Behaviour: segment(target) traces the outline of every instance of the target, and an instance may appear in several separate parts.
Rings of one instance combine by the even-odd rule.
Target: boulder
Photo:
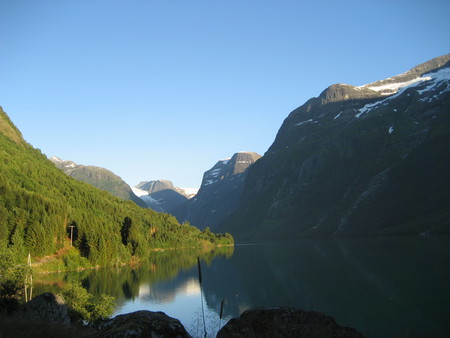
[[[363,337],[363,335],[355,329],[338,325],[332,317],[316,311],[304,311],[299,309],[287,307],[275,307],[273,308],[256,308],[248,310],[242,313],[240,317],[231,319],[217,334],[217,338],[234,337],[250,338],[279,337],[294,337],[298,338],[303,337]]]
[[[143,310],[127,314],[119,315],[102,323],[99,329],[96,333],[88,336],[92,338],[96,337],[128,338],[143,337],[147,338],[173,337],[177,337],[181,338],[186,337],[191,337],[183,326],[178,320],[168,316],[162,312],[154,312]]]
[[[22,314],[24,318],[31,321],[48,322],[56,323],[67,326],[70,325],[70,319],[68,315],[68,310],[67,305],[63,298],[59,295],[47,292],[42,294],[35,297],[31,300],[24,304]]]

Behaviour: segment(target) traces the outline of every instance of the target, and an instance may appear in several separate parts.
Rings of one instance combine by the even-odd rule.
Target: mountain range
[[[52,162],[61,170],[68,175],[76,179],[90,184],[98,188],[109,192],[113,195],[123,200],[130,200],[142,207],[148,207],[142,199],[135,195],[129,185],[118,176],[109,170],[101,167],[80,165],[72,161],[64,161],[54,155],[48,159]]]
[[[318,237],[448,233],[450,229],[450,70],[450,53],[419,65],[402,74],[362,86],[335,84],[327,88],[317,97],[312,98],[289,114],[280,128],[273,143],[263,157],[253,152],[238,152],[229,159],[219,161],[205,173],[198,193],[193,197],[167,180],[145,181],[132,188],[111,172],[102,168],[82,165],[52,157],[53,163],[68,175],[110,192],[123,199],[129,199],[141,206],[172,214],[182,223],[188,222],[201,229],[208,227],[214,231],[229,232],[240,241],[284,239],[311,236]],[[2,110],[0,116],[0,132],[16,143],[24,143],[22,136]]]
[[[400,75],[362,86],[335,84],[290,113],[281,126],[275,140],[263,157],[249,168],[243,192],[236,211],[216,229],[230,232],[239,240],[261,240],[294,238],[304,236],[340,236],[422,234],[450,232],[450,53],[424,63]]]
[[[57,268],[68,269],[81,266],[114,265],[147,256],[150,250],[156,248],[197,247],[232,244],[232,238],[228,235],[216,235],[210,232],[203,232],[187,224],[181,225],[172,215],[157,213],[152,210],[139,207],[131,201],[123,201],[109,193],[84,182],[75,179],[57,168],[46,156],[26,142],[19,131],[0,106],[0,246],[4,255],[6,249],[9,258],[7,264],[22,264],[29,252],[34,257],[43,257],[57,252],[63,248],[74,247],[68,252],[63,252],[57,263]],[[67,168],[76,169],[75,163],[66,163]],[[92,171],[80,171],[88,176],[95,176]]]

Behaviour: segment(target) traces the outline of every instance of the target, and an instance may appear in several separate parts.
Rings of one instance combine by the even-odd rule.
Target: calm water
[[[306,310],[317,310],[333,316],[339,324],[354,327],[369,337],[414,336],[450,336],[450,238],[415,237],[411,238],[389,238],[330,240],[301,240],[294,243],[243,245],[216,253],[200,253],[187,250],[152,253],[150,261],[139,268],[102,269],[88,272],[45,276],[44,285],[36,288],[51,289],[62,285],[69,280],[79,280],[94,294],[107,293],[115,296],[118,304],[115,315],[140,310],[162,311],[180,320],[193,336],[203,336],[202,300],[204,309],[208,335],[213,337],[220,326],[225,324],[226,320],[251,307],[281,305],[294,306]],[[198,280],[197,255],[202,257],[202,283],[201,288]],[[224,299],[224,319],[219,319],[220,303]]]

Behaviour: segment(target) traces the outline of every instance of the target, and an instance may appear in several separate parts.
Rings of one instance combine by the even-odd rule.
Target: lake
[[[171,316],[179,319],[193,336],[204,336],[202,305],[208,336],[212,336],[232,317],[236,317],[245,310],[252,307],[286,305],[303,309],[321,311],[334,317],[339,324],[356,328],[368,337],[415,336],[450,336],[450,237],[440,237],[414,237],[334,239],[318,240],[304,239],[293,242],[250,244],[202,252],[186,249],[151,253],[149,261],[138,267],[107,268],[76,273],[54,274],[39,277],[39,283],[35,288],[36,294],[45,290],[54,291],[69,280],[79,280],[93,294],[106,293],[116,297],[117,305],[115,315],[140,310],[162,311]],[[202,284],[199,283],[197,256],[201,257]],[[223,318],[219,319],[220,307],[224,300]]]

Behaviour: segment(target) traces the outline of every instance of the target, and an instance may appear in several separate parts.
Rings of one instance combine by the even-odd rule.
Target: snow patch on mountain
[[[140,197],[148,195],[148,191],[143,190],[135,187],[131,187],[131,188],[133,192],[136,196]]]
[[[405,90],[416,87],[425,82],[428,82],[428,85],[424,88],[416,91],[421,95],[422,95],[432,90],[437,88],[442,82],[450,80],[450,68],[444,68],[435,72],[426,74],[428,76],[423,76],[410,81],[404,82],[397,84],[398,85],[396,94],[390,96],[374,103],[370,103],[363,106],[355,116],[357,118],[364,114],[369,112],[382,104],[385,105],[391,100],[401,95]],[[431,98],[427,98],[428,101],[439,97],[443,93],[450,90],[449,86],[447,84],[446,88],[436,95]],[[375,88],[381,88],[382,86],[378,87],[372,87]]]
[[[216,169],[212,171],[211,171],[210,175],[214,177],[217,177],[220,173],[222,170],[223,169]]]
[[[306,123],[319,123],[319,121],[315,121],[312,119],[308,119],[310,120],[303,121],[296,124],[296,126],[300,126]]]
[[[438,86],[441,82],[450,80],[450,68],[444,68],[442,69],[441,69],[436,72],[429,74],[431,79],[429,85],[425,88],[421,90],[417,90],[420,95],[433,89]],[[437,95],[438,96],[445,92],[450,90],[450,89],[449,85],[444,90]]]
[[[340,117],[340,116],[343,112],[342,110],[340,113],[335,116],[334,115],[334,120],[335,120]]]
[[[385,84],[386,85],[371,86],[370,84],[357,87],[354,88],[357,89],[364,89],[366,88],[372,90],[372,91],[381,92],[381,95],[390,95],[399,91],[399,90],[421,82],[431,80],[431,77],[419,77],[409,81],[393,83]]]
[[[190,187],[186,188],[178,188],[183,191],[184,191],[185,195],[187,195],[189,199],[190,198],[194,197],[198,192],[199,188],[195,188]]]
[[[51,156],[49,159],[54,162],[63,162],[63,160],[56,156]]]
[[[145,196],[138,196],[149,206],[156,205],[160,204],[160,201],[157,200],[148,195],[143,195]]]
[[[313,119],[309,119],[304,121],[303,121],[296,124],[296,126],[300,126],[307,123],[313,122],[317,123],[319,121],[314,121]]]

